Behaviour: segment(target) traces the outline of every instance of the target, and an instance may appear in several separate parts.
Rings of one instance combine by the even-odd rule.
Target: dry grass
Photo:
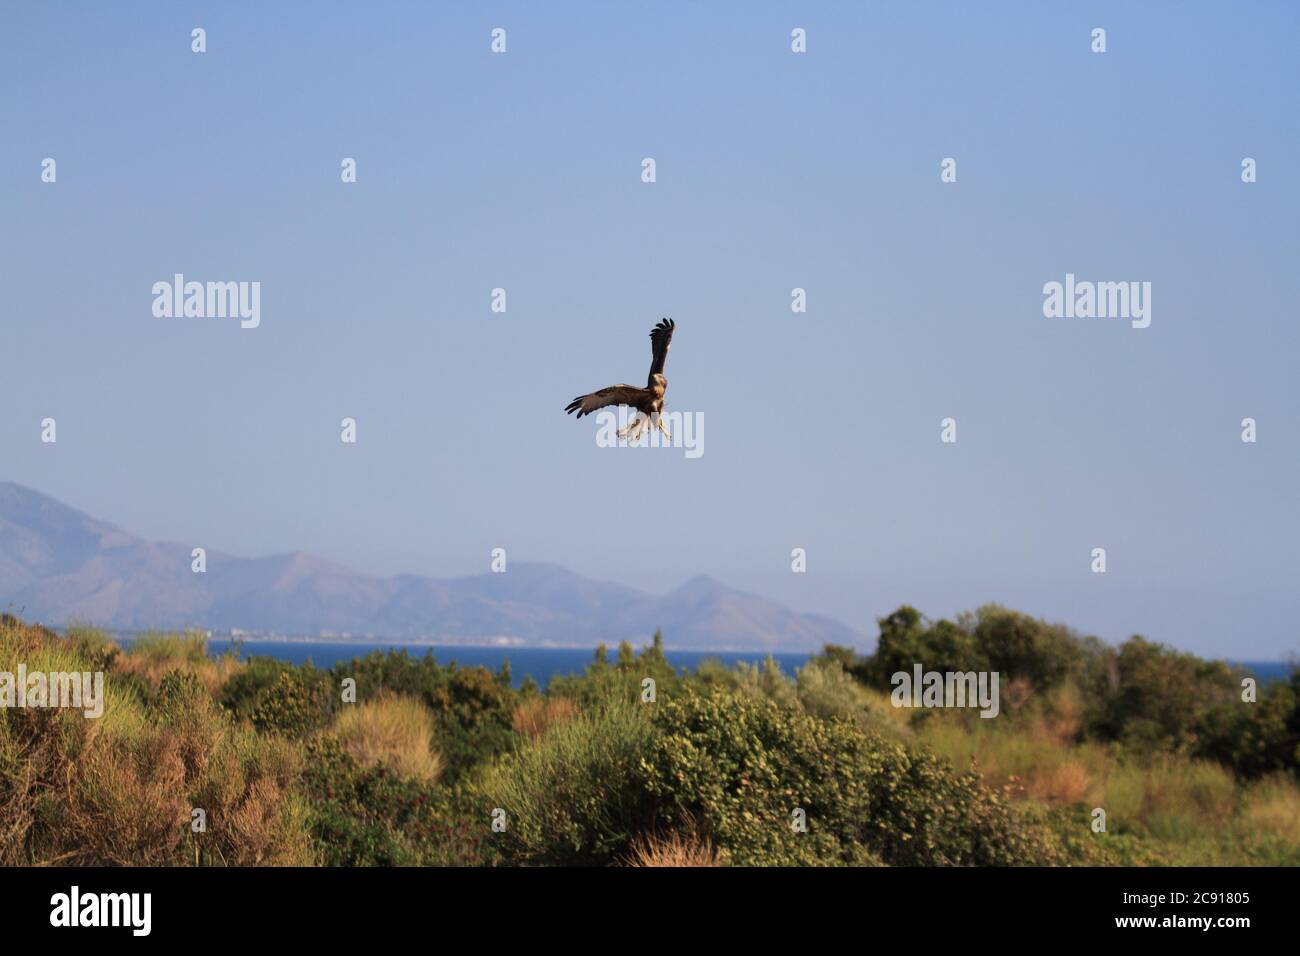
[[[1032,726],[1031,731],[1036,737],[1054,742],[1067,747],[1076,743],[1082,725],[1083,711],[1083,701],[1078,691],[1072,685],[1065,685],[1054,692],[1048,698],[1047,705]]]
[[[633,867],[717,867],[723,865],[716,850],[708,839],[691,834],[683,836],[675,832],[664,836],[642,836],[633,841],[630,851],[623,861],[625,865]]]
[[[208,658],[206,638],[200,634],[154,634],[144,635],[129,643],[123,653],[116,656],[112,668],[119,673],[136,676],[156,690],[163,676],[174,670],[183,670],[195,674],[211,696],[217,696],[222,686],[246,665],[229,654],[216,659]]]
[[[1142,825],[1156,836],[1173,840],[1184,839],[1200,831],[1224,829],[1234,816],[1238,787],[1230,771],[1209,762],[1189,760],[1162,754],[1140,761],[1116,762],[1103,780],[1104,796],[1100,805],[1105,807],[1109,817]]]
[[[1075,759],[1043,768],[1040,772],[1034,773],[1024,784],[1025,790],[1029,795],[1054,805],[1068,805],[1086,801],[1093,790],[1093,779],[1084,765]]]
[[[536,697],[525,701],[518,705],[512,716],[512,724],[515,731],[532,739],[540,737],[551,728],[568,722],[578,716],[579,710],[577,704],[572,699],[563,697],[547,698]]]
[[[344,748],[362,765],[374,767],[382,765],[401,776],[432,782],[438,778],[442,769],[441,757],[433,747],[434,727],[432,713],[419,701],[408,697],[394,696],[345,707],[334,723],[332,731]]]
[[[1229,770],[1215,763],[1172,754],[1126,755],[1120,750],[1097,742],[1076,743],[1079,720],[1077,702],[1065,694],[1040,710],[1004,727],[999,721],[964,720],[960,715],[937,714],[919,727],[920,741],[959,767],[974,765],[991,785],[1008,787],[1011,794],[1058,807],[1079,806],[1104,808],[1111,831],[1138,833],[1166,864],[1236,865],[1258,862],[1293,866],[1300,855],[1300,786],[1285,776],[1250,785],[1239,782]]]
[[[961,769],[973,765],[995,786],[1013,785],[1019,793],[1058,804],[1068,804],[1098,795],[1094,784],[1104,773],[1105,755],[1099,748],[1086,746],[1077,748],[1063,742],[1039,724],[1024,730],[1006,730],[992,725],[997,721],[965,721],[944,715],[938,715],[922,724],[920,736],[922,742]]]
[[[147,702],[121,684],[116,670],[106,674],[103,717],[89,720],[76,710],[0,710],[0,865],[173,865],[207,863],[239,865],[311,863],[312,857],[300,808],[289,792],[299,771],[298,756],[284,744],[235,726],[206,693],[183,691],[164,704]],[[30,670],[77,671],[95,666],[81,654],[98,652],[81,636],[66,639],[37,629],[0,623],[0,670],[11,669],[22,660]],[[207,832],[195,834],[191,828],[192,812],[198,807],[207,814]]]
[[[992,785],[1011,786],[1014,793],[1061,807],[1083,802],[1098,806],[1106,799],[1106,782],[1120,771],[1108,747],[1094,743],[1076,744],[1081,722],[1082,703],[1076,691],[1068,686],[1056,690],[1026,709],[1028,698],[1021,703],[1021,716],[994,720],[971,719],[963,714],[937,714],[923,724],[919,734],[924,743],[958,767],[975,766]]]
[[[1300,785],[1282,773],[1260,781],[1251,788],[1246,797],[1242,817],[1243,823],[1252,830],[1270,834],[1292,849],[1300,848]]]
[[[0,864],[119,865],[172,865],[201,862],[232,865],[303,864],[312,861],[298,807],[287,796],[296,767],[289,755],[258,752],[276,748],[277,741],[239,739],[253,734],[230,727],[200,737],[161,723],[129,737],[112,732],[103,725],[66,712],[26,712],[11,721],[6,733],[26,759],[23,775],[10,778],[0,799],[0,833],[15,838],[0,840]],[[195,834],[190,827],[195,808],[205,811],[208,830]]]

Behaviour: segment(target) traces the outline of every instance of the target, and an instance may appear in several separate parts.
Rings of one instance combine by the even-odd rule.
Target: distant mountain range
[[[666,646],[682,649],[803,651],[829,643],[861,645],[861,636],[835,619],[793,612],[772,600],[734,590],[709,577],[695,577],[665,596],[589,579],[553,565],[510,562],[507,572],[437,580],[413,575],[374,577],[298,552],[261,558],[242,558],[208,550],[204,574],[191,571],[191,546],[146,541],[21,485],[0,481],[0,607],[56,627],[79,621],[118,631],[189,627],[292,636],[342,635],[445,643],[591,647],[600,642],[644,644],[657,628],[663,630]]]

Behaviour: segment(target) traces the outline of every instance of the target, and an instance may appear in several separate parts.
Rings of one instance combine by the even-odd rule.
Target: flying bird
[[[637,440],[648,421],[652,421],[671,442],[672,438],[661,419],[667,382],[663,372],[676,322],[665,317],[651,332],[652,361],[646,388],[623,384],[613,385],[575,398],[566,408],[566,413],[577,412],[578,419],[602,407],[626,405],[636,409],[640,413],[635,421],[618,432],[619,439]]]

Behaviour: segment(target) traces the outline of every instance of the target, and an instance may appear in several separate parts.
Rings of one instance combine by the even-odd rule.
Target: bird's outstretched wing
[[[656,374],[662,374],[665,364],[675,326],[673,319],[665,318],[649,333],[652,341],[652,363],[649,374],[652,378]]]
[[[611,405],[632,405],[647,396],[647,390],[624,384],[607,387],[586,395],[577,396],[566,408],[566,413],[577,411],[577,417],[580,418],[600,408]]]

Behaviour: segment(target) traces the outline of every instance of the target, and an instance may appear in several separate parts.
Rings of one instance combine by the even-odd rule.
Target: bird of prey
[[[667,383],[663,371],[676,323],[671,318],[665,318],[651,331],[652,361],[646,388],[623,384],[613,385],[576,398],[566,407],[566,413],[577,412],[578,419],[602,407],[624,405],[632,407],[640,413],[633,422],[618,432],[619,439],[637,440],[648,421],[652,421],[671,442],[672,437],[660,419]]]

